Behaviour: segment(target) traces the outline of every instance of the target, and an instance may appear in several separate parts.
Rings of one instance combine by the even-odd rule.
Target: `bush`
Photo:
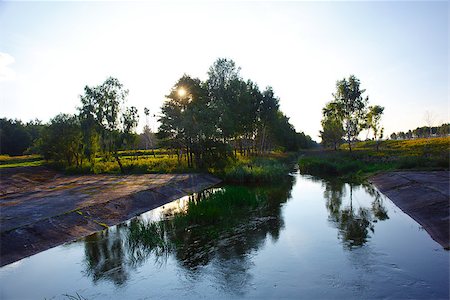
[[[263,157],[258,157],[254,158],[245,158],[231,163],[222,170],[214,172],[212,173],[222,178],[224,181],[234,183],[252,183],[275,182],[280,181],[288,175],[289,171],[288,164],[281,161],[279,159]]]

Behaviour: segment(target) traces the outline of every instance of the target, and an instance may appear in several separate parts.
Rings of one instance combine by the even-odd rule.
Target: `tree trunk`
[[[117,162],[119,166],[121,172],[123,175],[124,171],[123,166],[118,155],[116,154],[114,155]]]
[[[350,152],[352,152],[351,145],[351,136],[349,132],[347,135],[349,149]]]
[[[265,129],[266,129],[264,125],[262,132],[261,144],[260,153],[262,154],[264,150],[265,144]]]

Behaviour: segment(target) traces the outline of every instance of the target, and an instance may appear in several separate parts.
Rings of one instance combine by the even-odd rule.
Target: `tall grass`
[[[244,157],[238,156],[236,159],[229,161],[225,168],[221,170],[216,170],[213,173],[227,182],[234,183],[266,183],[277,182],[284,179],[288,174],[293,164],[295,154],[291,153],[291,154],[278,155],[271,154],[263,156],[256,156]]]
[[[342,146],[343,151],[319,151],[306,153],[299,160],[299,167],[301,172],[324,177],[341,177],[342,179],[354,181],[363,181],[369,176],[377,172],[383,171],[402,170],[410,169],[419,170],[426,170],[449,169],[449,160],[450,138],[445,138],[420,139],[403,141],[394,141],[390,140],[381,142],[379,146],[379,151],[376,151],[376,145],[374,141],[356,143],[353,148],[353,152],[346,151],[346,146]]]
[[[264,191],[235,186],[227,186],[222,188],[198,194],[189,201],[187,210],[176,214],[171,218],[155,222],[148,223],[139,219],[132,220],[128,227],[127,240],[132,259],[137,262],[147,258],[152,252],[158,257],[165,257],[173,251],[183,251],[182,249],[196,243],[201,244],[201,247],[208,247],[212,240],[216,241],[225,234],[236,229],[239,224],[247,224],[249,219],[261,215],[268,206],[268,196]],[[194,256],[199,253],[188,254]]]
[[[184,173],[197,172],[198,170],[193,168],[189,168],[186,161],[182,158],[179,162],[176,156],[162,155],[157,155],[156,157],[150,156],[122,156],[121,161],[125,173],[130,174],[161,173]],[[75,166],[65,167],[65,172],[72,174],[84,174],[88,173],[95,174],[120,174],[120,167],[114,159],[97,159],[94,164],[87,162],[83,163],[83,166]]]
[[[242,156],[238,154],[236,157],[224,157],[221,164],[216,164],[214,168],[205,168],[189,167],[185,156],[178,159],[176,155],[172,155],[168,150],[162,149],[157,149],[153,154],[153,150],[123,151],[119,153],[123,169],[126,174],[141,174],[156,173],[160,174],[171,173],[181,173],[208,172],[219,177],[226,182],[235,183],[266,183],[277,182],[286,177],[290,169],[294,164],[297,157],[294,153],[270,153],[258,156]],[[69,174],[121,174],[120,167],[114,158],[97,157],[94,162],[84,160],[82,165],[74,166],[68,166],[63,162],[48,162],[47,164],[54,168]],[[16,157],[0,156],[0,168],[8,167],[29,166],[36,166],[45,164],[45,162],[40,156],[34,155]]]
[[[190,202],[186,213],[176,215],[174,219],[175,224],[182,227],[194,225],[211,225],[215,224],[230,225],[234,219],[242,217],[244,215],[248,215],[249,211],[255,210],[264,206],[268,197],[264,194],[253,191],[245,187],[233,186],[229,186],[223,189],[218,190],[210,194],[205,198],[200,198],[194,201]]]

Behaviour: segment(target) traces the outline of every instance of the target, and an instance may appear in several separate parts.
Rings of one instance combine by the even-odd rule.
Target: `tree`
[[[148,125],[145,125],[143,129],[143,133],[140,136],[140,138],[139,147],[144,148],[147,150],[150,148],[150,149],[154,149],[156,145],[157,141],[155,134]],[[155,157],[155,154],[153,150],[153,154]]]
[[[337,150],[342,141],[342,137],[344,136],[345,132],[342,125],[342,122],[338,119],[330,117],[324,117],[322,120],[322,131],[320,131],[320,135],[322,142],[324,146],[329,146],[333,147],[335,151]]]
[[[213,63],[208,72],[208,78],[206,82],[206,85],[211,102],[211,108],[217,113],[218,121],[218,127],[220,130],[224,143],[228,139],[233,136],[236,130],[236,116],[233,110],[235,109],[238,102],[240,83],[241,79],[239,74],[240,70],[236,65],[234,61],[226,58],[219,58]]]
[[[108,156],[111,155],[116,159],[122,173],[124,172],[123,167],[118,154],[118,150],[123,146],[136,126],[138,121],[137,109],[134,107],[128,108],[124,106],[128,92],[116,78],[108,77],[103,84],[93,87],[86,86],[84,95],[80,96],[82,105],[80,109],[80,114],[84,123],[84,141],[90,144],[89,148],[90,152],[94,150],[93,144],[95,139],[94,137],[98,134],[102,151]],[[90,153],[91,156],[96,154]]]
[[[398,139],[398,135],[396,133],[392,133],[390,136],[390,139],[393,140],[397,140]]]
[[[289,122],[289,118],[282,113],[281,111],[277,111],[276,119],[272,122],[268,128],[269,136],[273,144],[279,147],[284,150],[291,151],[297,151],[299,148],[297,134],[293,125]]]
[[[367,115],[366,116],[366,124],[367,128],[372,130],[373,131],[374,139],[376,142],[376,149],[378,152],[379,148],[379,140],[383,137],[383,133],[384,129],[381,126],[380,121],[381,123],[381,118],[385,108],[378,105],[373,105],[375,106],[369,106]]]
[[[432,128],[434,125],[436,118],[436,117],[432,112],[428,111],[426,111],[424,115],[424,119],[426,123],[429,128],[429,137],[433,136],[432,135]]]
[[[42,156],[47,160],[51,159],[71,166],[75,163],[76,167],[82,165],[82,143],[81,134],[82,136],[80,121],[76,115],[63,114],[59,114],[52,119],[51,119],[49,124],[43,131],[41,138],[38,143],[38,147]]]
[[[351,143],[358,135],[363,127],[363,123],[366,112],[366,108],[368,101],[368,97],[363,98],[362,94],[366,91],[360,88],[360,81],[353,74],[347,79],[343,79],[336,82],[336,93],[333,94],[334,100],[330,104],[331,111],[328,111],[327,114],[334,115],[342,122],[345,132],[346,139],[351,152]]]
[[[277,146],[290,150],[297,150],[301,147],[311,147],[314,143],[310,137],[301,133],[297,133],[287,117],[279,111],[279,100],[270,86],[262,93],[256,84],[250,80],[244,81],[239,74],[239,69],[232,60],[224,59],[217,59],[209,70],[207,82],[202,82],[198,79],[185,75],[173,86],[161,109],[160,125],[158,135],[165,145],[178,150],[179,155],[183,150],[186,155],[188,166],[203,166],[208,163],[214,164],[222,158],[227,157],[233,148],[235,153],[239,150],[242,155],[250,155],[253,150],[260,153],[270,150]]]
[[[338,109],[336,108],[337,104],[334,102],[328,102],[322,111],[323,117],[321,123],[322,127],[322,131],[320,131],[320,136],[322,140],[322,144],[327,147],[333,147],[336,151],[342,142],[345,132],[343,126],[341,118],[338,114]]]
[[[123,136],[123,140],[125,143],[125,147],[129,149],[134,148],[137,140],[137,136],[134,132],[134,129],[137,127],[139,119],[137,108],[133,106],[124,109],[122,116]]]
[[[267,133],[269,126],[275,122],[278,117],[279,103],[279,99],[275,95],[272,87],[268,86],[263,92],[261,102],[259,108],[259,129],[260,149],[260,153],[261,153],[267,150]]]
[[[29,133],[23,123],[19,120],[15,120],[3,118],[0,121],[0,154],[18,155],[22,155],[27,148],[31,146],[32,139]]]
[[[442,124],[438,129],[438,134],[441,136],[445,136],[449,135],[450,131],[450,124],[446,123],[448,124]]]
[[[211,141],[218,135],[216,111],[212,107],[210,98],[205,87],[198,78],[192,78],[187,75],[183,75],[173,87],[169,95],[167,95],[161,110],[160,125],[158,134],[166,146],[177,149],[179,158],[180,159],[179,153],[184,150],[187,156],[188,166],[193,167],[195,155],[199,164],[202,157]]]

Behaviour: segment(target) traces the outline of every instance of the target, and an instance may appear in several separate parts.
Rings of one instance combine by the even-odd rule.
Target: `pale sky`
[[[85,85],[99,85],[109,76],[117,77],[129,90],[128,105],[134,105],[139,109],[141,120],[138,132],[145,123],[143,108],[148,107],[152,113],[159,113],[165,95],[183,73],[205,80],[209,66],[219,57],[231,58],[241,67],[242,78],[254,80],[262,90],[269,84],[280,99],[281,109],[290,119],[297,131],[302,131],[318,141],[322,107],[332,99],[336,81],[352,74],[359,78],[371,102],[386,107],[383,119],[386,134],[425,125],[425,111],[430,111],[435,117],[435,123],[449,122],[449,36],[449,2],[326,2],[234,1],[229,2],[209,1],[151,1],[144,2],[0,2],[0,117],[17,118],[26,121],[36,118],[46,121],[60,112],[75,113]],[[154,130],[158,127],[154,118],[151,124]]]

